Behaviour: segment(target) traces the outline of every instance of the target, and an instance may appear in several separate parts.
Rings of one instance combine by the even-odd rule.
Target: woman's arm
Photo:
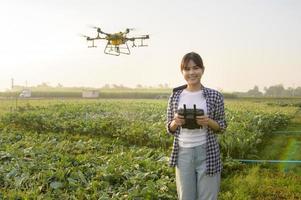
[[[214,120],[209,118],[208,121],[208,126],[212,129],[217,132],[218,131],[220,131],[220,125]]]
[[[222,133],[225,132],[225,131],[227,127],[227,123],[225,118],[224,103],[224,99],[222,94],[220,94],[220,97],[217,102],[215,110],[214,117],[215,120],[218,124],[220,128],[220,131],[219,129],[218,133]]]
[[[174,135],[175,135],[176,131],[178,131],[180,128],[185,122],[184,117],[175,113],[174,114],[173,101],[173,93],[170,97],[168,103],[167,110],[167,114],[166,129],[169,134]]]
[[[167,133],[168,133],[172,135],[174,135],[174,132],[175,134],[177,128],[174,122],[173,123],[174,113],[172,105],[173,95],[173,93],[169,98],[167,108],[167,114],[166,127]]]

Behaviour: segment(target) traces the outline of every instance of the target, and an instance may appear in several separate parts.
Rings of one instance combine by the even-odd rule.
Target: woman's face
[[[203,69],[195,64],[193,60],[189,60],[189,61],[182,71],[185,81],[186,80],[188,85],[194,85],[200,83],[201,78],[203,74]]]

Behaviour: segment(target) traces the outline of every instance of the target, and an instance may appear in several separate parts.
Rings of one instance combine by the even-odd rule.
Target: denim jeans
[[[179,147],[178,162],[176,168],[176,181],[178,197],[181,200],[217,200],[220,184],[220,173],[215,174],[214,176],[210,176],[206,175],[206,144],[205,144],[194,147],[188,148]]]

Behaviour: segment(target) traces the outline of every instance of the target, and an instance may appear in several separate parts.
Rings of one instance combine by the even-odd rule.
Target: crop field
[[[167,100],[99,99],[95,100],[69,99],[38,99],[8,100],[1,99],[0,104],[0,199],[177,199],[174,168],[168,167],[168,161],[171,150],[173,139],[165,130]],[[301,160],[301,99],[242,99],[226,99],[225,104],[226,117],[228,124],[228,130],[223,134],[217,136],[221,149],[224,168],[219,199],[231,200],[236,199],[301,199],[301,165],[284,163],[268,164],[242,164],[236,159],[272,160]]]

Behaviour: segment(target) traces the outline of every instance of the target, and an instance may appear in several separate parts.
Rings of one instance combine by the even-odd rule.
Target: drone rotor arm
[[[126,38],[128,37],[124,38],[127,40],[125,41],[136,41],[134,40],[138,38],[131,37],[133,38]]]
[[[136,39],[149,39],[149,35],[144,35],[140,36],[128,38],[127,39],[132,41]]]
[[[99,34],[103,34],[108,36],[112,34],[107,33],[102,31],[100,27],[94,26],[90,26],[91,28],[96,29],[96,30],[98,34],[99,36]]]

